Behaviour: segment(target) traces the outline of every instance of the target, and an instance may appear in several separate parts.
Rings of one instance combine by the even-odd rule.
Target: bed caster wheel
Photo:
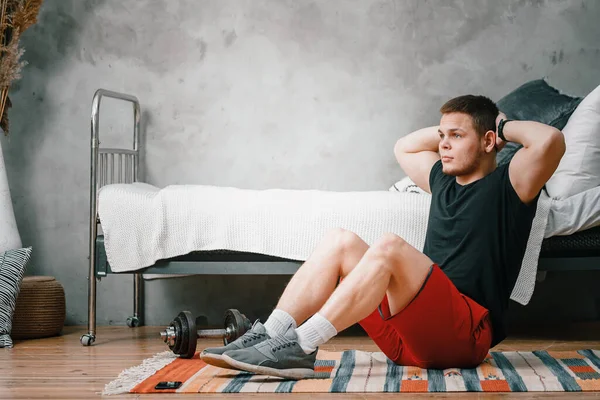
[[[80,343],[84,346],[90,346],[93,344],[95,340],[95,335],[85,334],[80,337]]]
[[[129,317],[126,322],[128,327],[132,328],[133,327],[138,327],[140,326],[140,322],[139,318],[134,316],[135,317]]]

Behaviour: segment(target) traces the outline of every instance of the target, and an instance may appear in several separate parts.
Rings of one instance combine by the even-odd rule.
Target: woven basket
[[[62,286],[54,277],[44,276],[30,276],[23,278],[16,304],[12,326],[11,337],[14,339],[30,339],[48,337],[57,335],[61,332],[64,325],[66,310],[64,290]]]

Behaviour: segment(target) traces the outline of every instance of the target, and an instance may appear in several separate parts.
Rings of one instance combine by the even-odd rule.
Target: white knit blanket
[[[388,191],[338,192],[331,191],[270,189],[266,190],[251,190],[235,188],[197,185],[173,185],[162,189],[143,183],[107,185],[99,190],[98,211],[104,235],[107,257],[113,271],[118,272],[134,271],[152,265],[158,260],[186,254],[195,251],[222,249],[257,253],[297,260],[306,260],[327,231],[333,228],[342,228],[354,232],[370,245],[386,232],[395,233],[419,250],[423,249],[428,219],[431,196],[411,186],[409,180],[404,180],[405,185]],[[545,230],[550,201],[541,198],[521,271],[511,298],[524,305],[528,303],[534,289],[538,258]]]

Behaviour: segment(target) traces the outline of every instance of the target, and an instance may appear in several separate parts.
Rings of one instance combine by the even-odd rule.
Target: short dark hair
[[[496,121],[499,111],[495,103],[487,97],[479,95],[464,95],[450,99],[440,108],[440,112],[443,114],[458,112],[456,113],[464,113],[470,115],[473,121],[473,125],[477,133],[482,137],[488,130],[495,131],[496,129]]]

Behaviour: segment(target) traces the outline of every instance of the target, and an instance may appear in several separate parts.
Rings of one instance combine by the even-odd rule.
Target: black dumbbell
[[[161,337],[173,352],[183,358],[191,358],[194,356],[199,338],[223,338],[224,345],[229,344],[241,336],[251,328],[252,324],[248,318],[235,309],[230,309],[225,312],[224,325],[224,329],[205,329],[197,330],[195,321],[190,311],[182,311],[170,324],[165,330],[160,332]]]

